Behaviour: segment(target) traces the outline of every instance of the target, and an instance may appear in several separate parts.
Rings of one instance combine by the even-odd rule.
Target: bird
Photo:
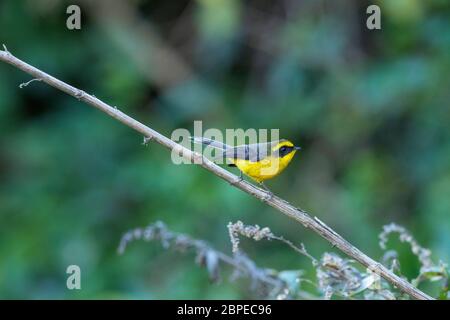
[[[219,155],[212,160],[214,160],[226,158],[230,167],[237,167],[240,171],[240,181],[243,180],[243,173],[255,181],[268,192],[270,196],[273,194],[270,190],[263,182],[279,175],[289,164],[297,151],[301,150],[301,147],[295,145],[289,140],[283,139],[265,143],[247,144],[235,146],[231,146],[216,140],[202,137],[191,137],[191,140],[195,143],[213,147],[219,151]]]

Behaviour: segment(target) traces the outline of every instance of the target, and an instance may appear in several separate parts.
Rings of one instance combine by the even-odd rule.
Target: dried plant
[[[159,221],[144,228],[137,228],[124,234],[120,242],[118,250],[119,254],[123,254],[130,242],[137,240],[152,241],[159,241],[164,249],[171,249],[182,253],[195,252],[195,260],[200,266],[205,267],[212,282],[220,282],[220,264],[227,264],[233,268],[232,281],[241,278],[250,278],[250,290],[255,296],[265,298],[275,298],[279,295],[284,295],[288,289],[286,281],[279,277],[275,271],[270,269],[260,268],[242,252],[238,252],[232,256],[230,256],[211,247],[204,241],[195,239],[187,235],[170,231],[163,222]]]
[[[309,254],[303,244],[302,242],[299,247],[295,246],[293,243],[279,236],[275,236],[268,227],[261,228],[257,225],[253,226],[245,225],[243,222],[239,221],[235,223],[229,223],[227,227],[228,227],[230,239],[232,244],[232,252],[235,253],[239,252],[239,235],[258,241],[263,239],[280,241],[287,245],[293,249],[297,252],[309,258],[312,262],[315,267],[317,265],[317,261],[314,257]]]
[[[400,242],[407,243],[410,245],[412,253],[417,256],[421,266],[419,275],[410,282],[417,287],[422,281],[442,281],[442,284],[439,297],[441,299],[449,299],[449,285],[448,265],[441,261],[437,264],[433,262],[431,258],[432,254],[431,250],[428,249],[421,246],[417,241],[405,228],[394,223],[392,223],[384,226],[382,231],[379,236],[379,245],[385,251],[389,235],[394,234],[398,234]],[[384,260],[392,260],[391,270],[400,274],[400,265],[397,257],[398,255],[394,250],[386,251]]]
[[[232,248],[232,257],[209,246],[205,241],[192,238],[187,235],[174,232],[169,230],[163,222],[157,222],[144,228],[137,228],[124,234],[118,249],[119,253],[123,254],[129,243],[136,240],[153,241],[159,241],[165,249],[171,249],[185,253],[191,251],[196,255],[195,261],[201,266],[205,267],[212,282],[220,282],[220,265],[224,264],[229,266],[234,270],[229,280],[234,281],[240,278],[250,278],[249,290],[256,298],[275,299],[330,299],[334,298],[378,300],[408,299],[409,297],[382,278],[376,273],[369,269],[363,271],[358,269],[354,260],[342,258],[335,253],[325,252],[319,260],[310,255],[304,245],[297,246],[288,240],[274,234],[269,228],[256,225],[245,225],[241,220],[227,225]],[[284,270],[280,271],[258,267],[244,252],[240,246],[240,236],[257,241],[265,240],[282,242],[299,254],[306,256],[311,262],[316,271],[316,279],[306,279],[304,270]],[[401,241],[410,244],[412,251],[418,258],[422,265],[420,275],[412,282],[417,285],[424,280],[436,281],[443,280],[443,284],[439,298],[448,299],[448,275],[446,265],[441,262],[436,266],[431,259],[431,250],[421,247],[418,243],[406,229],[393,223],[383,227],[383,231],[379,235],[381,248],[385,250],[383,261],[392,271],[401,275],[397,251],[387,249],[388,236],[393,233],[398,233]],[[309,284],[313,290],[305,290],[303,284]]]

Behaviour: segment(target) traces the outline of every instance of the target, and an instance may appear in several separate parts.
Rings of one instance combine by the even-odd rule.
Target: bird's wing
[[[268,156],[270,153],[274,142],[253,144],[241,145],[233,147],[221,142],[207,138],[201,137],[191,137],[191,140],[195,143],[201,144],[215,148],[224,152],[220,155],[213,159],[216,160],[223,158],[249,160],[253,162],[259,161]]]
[[[228,148],[224,153],[224,157],[234,159],[238,159],[249,160],[253,162],[259,161],[264,158],[268,156],[268,152],[270,149],[270,143],[261,143],[257,144],[242,145]]]

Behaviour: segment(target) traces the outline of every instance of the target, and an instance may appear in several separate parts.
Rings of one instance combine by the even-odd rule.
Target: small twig
[[[4,52],[8,54],[9,52],[5,44],[2,44],[4,51]]]
[[[35,81],[39,81],[39,82],[43,80],[41,79],[35,78],[27,82],[25,82],[20,84],[19,87],[21,89],[27,86],[31,83]]]
[[[273,236],[272,239],[281,241],[282,242],[286,244],[294,250],[299,253],[309,258],[312,262],[313,266],[316,266],[318,262],[317,261],[313,256],[309,254],[305,247],[303,243],[300,244],[300,247],[299,247],[295,245],[290,241],[283,238],[284,237],[277,236]]]
[[[242,221],[238,221],[235,223],[229,223],[227,227],[228,227],[229,234],[232,245],[232,249],[233,253],[237,253],[239,250],[239,235],[258,241],[263,239],[280,241],[287,245],[298,253],[299,253],[309,258],[312,262],[315,267],[318,263],[316,259],[308,253],[303,243],[299,247],[295,245],[290,241],[280,236],[274,235],[268,227],[261,228],[257,225],[253,226],[245,225]]]
[[[143,142],[142,144],[146,146],[147,146],[152,139],[152,137],[145,137],[143,138]]]

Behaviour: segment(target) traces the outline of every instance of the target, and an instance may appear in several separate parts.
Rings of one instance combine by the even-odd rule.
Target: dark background
[[[319,217],[352,243],[376,260],[382,258],[377,239],[383,225],[394,221],[408,228],[423,245],[432,248],[434,261],[450,259],[450,111],[450,7],[448,1],[397,0],[393,1],[248,1],[226,0],[170,1],[78,1],[82,11],[82,30],[71,31],[66,28],[68,2],[52,0],[26,1],[1,0],[0,5],[0,39],[14,55],[55,76],[94,95],[168,136],[177,128],[193,129],[193,120],[203,120],[203,128],[280,128],[280,135],[303,147],[284,174],[266,184],[277,194]],[[161,219],[173,230],[203,239],[219,250],[232,253],[226,225],[237,220],[270,227],[273,232],[296,243],[303,242],[311,254],[317,257],[333,249],[320,237],[195,165],[172,165],[169,152],[157,144],[142,146],[142,136],[102,113],[42,83],[35,82],[20,90],[18,85],[31,79],[27,74],[0,63],[0,298],[252,298],[248,281],[228,282],[225,267],[221,284],[210,284],[206,271],[194,264],[194,256],[165,251],[156,243],[133,243],[121,257],[116,250],[123,232]],[[281,270],[302,268],[313,282],[316,274],[309,261],[279,243],[244,241],[240,245],[259,266]],[[416,276],[420,266],[407,245],[393,239],[388,243],[399,251],[402,271],[410,279]],[[67,291],[65,270],[72,263],[82,267],[82,291]],[[374,3],[381,7],[382,31],[366,29],[366,7]],[[434,287],[424,284],[422,290],[435,295]]]

